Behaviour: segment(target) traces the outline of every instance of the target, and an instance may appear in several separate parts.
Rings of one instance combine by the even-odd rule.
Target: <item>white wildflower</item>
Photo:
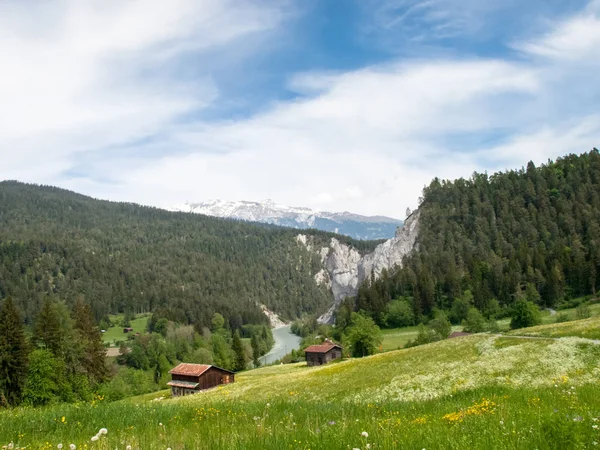
[[[99,436],[97,435],[96,435],[92,437],[91,440],[93,442],[95,442],[99,440]]]
[[[108,431],[107,430],[106,428],[101,428],[98,433],[100,435],[106,435]]]
[[[71,449],[69,450],[76,450],[76,448],[77,448],[75,444],[70,444],[69,448]]]
[[[370,449],[371,448],[371,444],[369,443],[367,443],[366,446],[367,449]]]
[[[369,435],[368,434],[366,431],[364,431],[360,434],[365,438],[368,438]]]
[[[63,448],[63,444],[61,443],[60,442],[57,446],[57,449],[61,450]]]
[[[592,425],[593,430],[594,429],[598,429],[598,425],[594,425],[596,424]]]
[[[162,427],[164,425],[162,423],[158,423],[160,424],[158,425]]]
[[[132,449],[131,445],[127,445],[126,450],[132,450]]]

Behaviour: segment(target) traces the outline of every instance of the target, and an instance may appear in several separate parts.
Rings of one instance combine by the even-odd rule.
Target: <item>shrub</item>
[[[513,308],[513,313],[510,325],[511,329],[516,329],[529,327],[541,324],[541,317],[539,309],[535,304],[522,298],[516,301]]]
[[[474,333],[480,333],[486,331],[487,328],[485,320],[483,316],[480,311],[473,307],[469,309],[466,319],[463,322],[463,327],[465,332]]]
[[[448,338],[451,332],[452,327],[450,322],[446,314],[442,311],[436,311],[435,317],[429,324],[429,328],[433,331],[439,336],[440,340]]]
[[[569,317],[566,313],[561,313],[563,312],[556,314],[555,322],[558,323],[562,323],[567,322],[571,319]]]
[[[371,318],[358,313],[352,313],[351,325],[347,331],[347,337],[346,341],[350,344],[352,351],[352,355],[355,357],[360,357],[370,355],[375,353],[382,340],[381,332],[379,328]]]
[[[414,325],[415,319],[413,309],[409,302],[403,299],[401,300],[393,300],[388,306],[388,311],[386,317],[387,326],[394,328],[405,327]]]
[[[591,310],[588,304],[582,304],[577,307],[576,312],[576,316],[578,320],[587,319],[591,317]]]

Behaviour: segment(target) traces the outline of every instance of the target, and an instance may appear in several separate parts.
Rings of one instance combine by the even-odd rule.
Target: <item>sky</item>
[[[423,188],[435,177],[449,179],[522,167],[531,160],[539,164],[568,153],[583,153],[600,144],[600,0],[77,0],[0,0],[0,179],[58,186],[98,198],[166,207],[188,201],[272,199],[279,204],[402,218],[407,207],[416,208]]]

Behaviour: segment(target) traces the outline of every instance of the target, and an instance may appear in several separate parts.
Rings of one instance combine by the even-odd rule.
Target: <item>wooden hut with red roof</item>
[[[326,364],[333,360],[342,358],[342,347],[339,345],[329,340],[325,340],[321,345],[311,345],[304,350],[308,367],[309,366],[313,366]]]
[[[171,387],[173,396],[182,396],[196,393],[201,390],[209,389],[218,385],[233,383],[235,373],[215,366],[199,364],[181,363],[169,372],[172,376],[172,380],[167,384]]]

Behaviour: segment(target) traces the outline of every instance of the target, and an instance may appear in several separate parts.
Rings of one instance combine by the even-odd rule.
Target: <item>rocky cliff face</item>
[[[353,248],[341,243],[337,239],[332,238],[329,247],[316,249],[305,234],[297,237],[298,242],[306,246],[309,251],[315,251],[319,252],[323,266],[322,270],[315,275],[315,281],[319,284],[324,284],[332,290],[334,302],[329,311],[319,318],[320,323],[333,323],[334,314],[341,301],[347,297],[356,295],[360,284],[373,273],[376,279],[380,276],[383,269],[389,269],[401,265],[402,259],[412,251],[415,245],[419,230],[419,212],[415,211],[406,221],[403,226],[398,228],[395,237],[381,244],[371,253],[361,256],[359,252]]]

